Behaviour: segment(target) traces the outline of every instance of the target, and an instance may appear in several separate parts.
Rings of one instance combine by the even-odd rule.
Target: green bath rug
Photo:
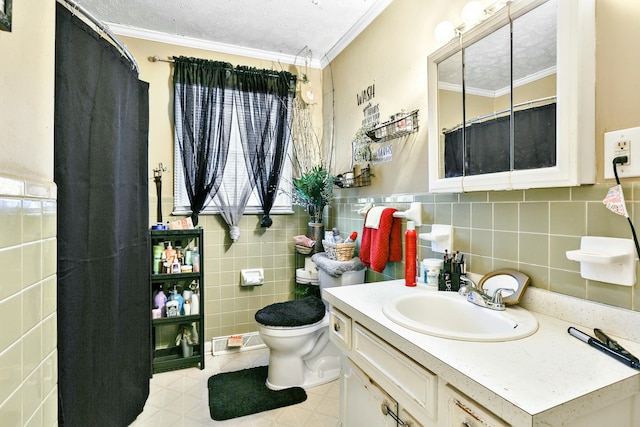
[[[268,366],[261,366],[238,371],[218,374],[209,378],[208,382],[210,415],[213,420],[220,421],[248,415],[300,403],[306,400],[307,396],[303,388],[299,387],[293,387],[277,391],[267,388],[265,383],[268,373]]]

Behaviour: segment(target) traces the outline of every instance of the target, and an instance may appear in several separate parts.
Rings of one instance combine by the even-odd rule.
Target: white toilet
[[[317,386],[337,379],[340,374],[340,353],[336,346],[329,341],[329,315],[325,305],[321,299],[313,296],[304,299],[272,304],[256,312],[255,318],[258,323],[258,331],[263,341],[270,349],[268,376],[266,384],[269,389],[278,390],[295,386],[306,388]],[[318,276],[320,289],[364,283],[365,269],[357,271],[348,271],[337,277],[333,277],[319,269]]]

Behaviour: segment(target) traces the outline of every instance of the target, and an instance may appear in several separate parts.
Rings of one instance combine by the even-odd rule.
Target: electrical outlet
[[[640,156],[640,127],[626,129],[605,133],[604,138],[604,178],[608,179],[615,178],[613,167],[613,160],[618,157],[627,156],[626,162],[617,164],[617,172],[619,178],[632,177],[640,177],[640,161],[638,157],[634,157],[632,152],[635,147],[636,152],[635,156]]]

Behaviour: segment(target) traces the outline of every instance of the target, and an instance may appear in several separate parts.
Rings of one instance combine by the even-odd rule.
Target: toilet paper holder
[[[241,275],[242,279],[241,286],[258,286],[264,284],[264,268],[255,268],[253,269],[241,269]]]

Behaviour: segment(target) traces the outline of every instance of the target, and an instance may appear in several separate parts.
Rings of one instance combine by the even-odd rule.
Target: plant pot
[[[307,237],[308,237],[315,241],[313,252],[314,254],[319,252],[323,252],[324,250],[322,245],[322,241],[324,237],[324,223],[318,223],[308,222],[308,228]]]

